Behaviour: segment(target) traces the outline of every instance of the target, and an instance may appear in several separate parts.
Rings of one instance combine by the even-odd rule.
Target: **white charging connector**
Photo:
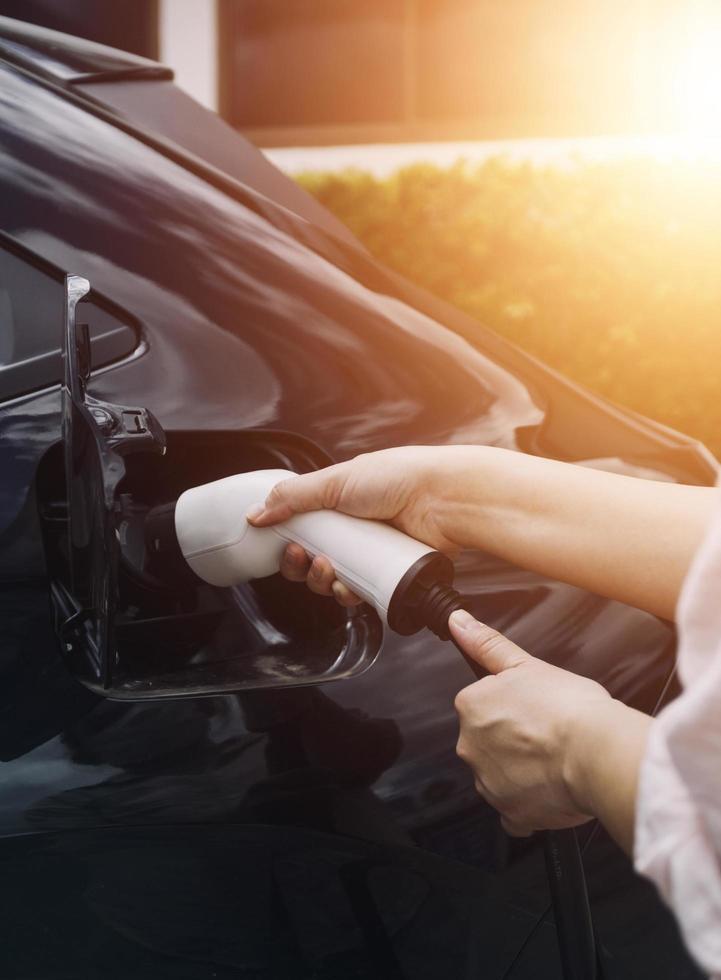
[[[277,573],[287,544],[295,541],[312,557],[323,555],[331,561],[339,581],[375,608],[384,623],[397,632],[411,634],[426,625],[446,638],[448,616],[457,606],[457,593],[450,587],[454,569],[448,557],[385,523],[348,516],[337,511],[323,510],[299,514],[280,524],[259,529],[247,523],[246,514],[253,505],[262,502],[276,484],[296,475],[290,471],[278,469],[243,473],[189,489],[178,498],[174,508],[174,530],[180,552],[191,569],[202,579],[213,586],[227,587]],[[163,547],[157,532],[150,534],[157,550]]]

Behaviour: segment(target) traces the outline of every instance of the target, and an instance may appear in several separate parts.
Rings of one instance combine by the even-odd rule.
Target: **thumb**
[[[497,674],[534,658],[504,636],[476,619],[464,610],[456,610],[449,618],[449,626],[454,639],[468,657],[478,663],[490,673]]]
[[[338,464],[306,474],[295,475],[276,484],[268,495],[264,503],[250,508],[246,515],[248,522],[256,527],[264,527],[285,521],[295,514],[315,510],[335,508],[343,482],[342,464]]]

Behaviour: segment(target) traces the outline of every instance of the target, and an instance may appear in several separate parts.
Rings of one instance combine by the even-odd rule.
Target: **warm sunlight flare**
[[[721,137],[721,60],[718,55],[721,50],[721,3],[715,2],[689,3],[679,21],[669,64],[657,66],[659,73],[668,79],[670,102],[669,106],[672,128],[694,137]]]

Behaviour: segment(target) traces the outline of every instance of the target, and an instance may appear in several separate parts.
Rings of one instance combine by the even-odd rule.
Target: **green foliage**
[[[493,159],[474,169],[461,162],[446,171],[431,165],[409,166],[383,181],[358,171],[302,175],[301,183],[337,215],[380,260],[467,312],[570,377],[613,400],[702,440],[721,457],[721,167],[707,163],[634,161],[575,164],[565,168],[539,168]]]

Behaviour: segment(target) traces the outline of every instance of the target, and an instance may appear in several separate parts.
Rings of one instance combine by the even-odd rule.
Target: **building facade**
[[[122,0],[10,0],[0,0],[0,11],[152,56],[174,67],[178,84],[263,146],[600,135],[655,128],[657,104],[663,104],[664,43],[675,43],[679,16],[707,0],[479,0]]]

